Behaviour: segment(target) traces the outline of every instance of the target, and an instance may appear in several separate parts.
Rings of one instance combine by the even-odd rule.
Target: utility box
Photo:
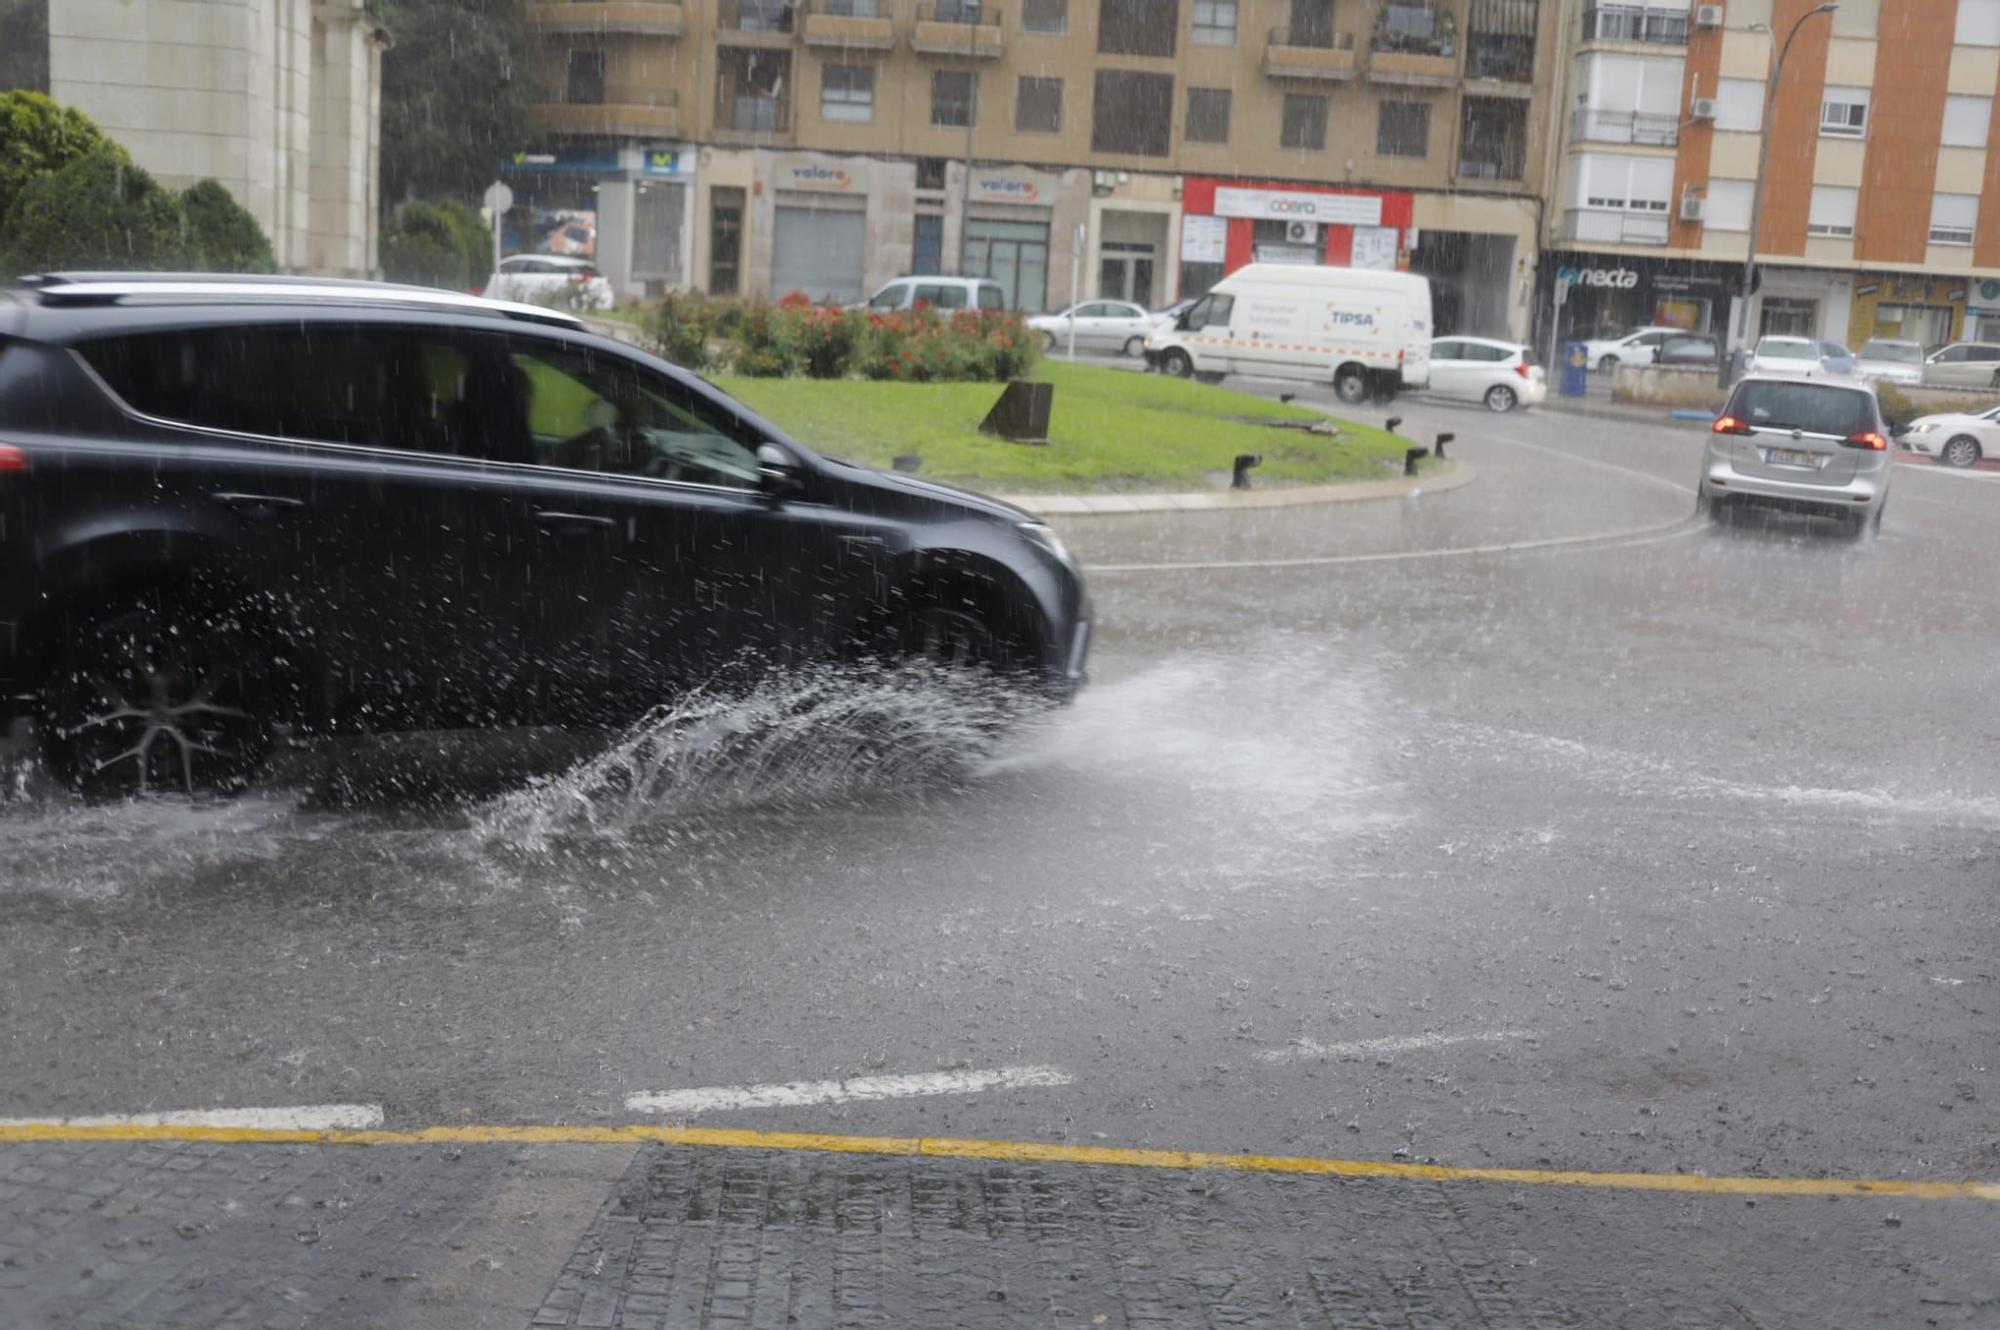
[[[1573,342],[1566,345],[1560,381],[1560,391],[1563,396],[1581,398],[1588,396],[1589,351],[1583,342]]]

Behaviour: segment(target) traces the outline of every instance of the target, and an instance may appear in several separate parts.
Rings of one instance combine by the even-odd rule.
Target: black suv
[[[617,726],[743,660],[777,664],[913,654],[1007,672],[1065,698],[1080,681],[1089,628],[1084,584],[1058,539],[1023,511],[964,491],[820,457],[698,377],[591,332],[566,314],[422,289],[305,279],[72,273],[29,279],[0,295],[0,722],[28,711],[53,774],[86,794],[232,789],[254,776],[279,725],[311,733],[551,724]]]

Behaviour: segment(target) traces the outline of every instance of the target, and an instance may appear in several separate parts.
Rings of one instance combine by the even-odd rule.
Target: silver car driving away
[[[1878,530],[1889,487],[1892,468],[1889,430],[1873,387],[1794,376],[1757,375],[1739,381],[1713,428],[1699,483],[1699,507],[1720,522],[1741,506],[1754,505],[1796,509],[1839,516],[1857,536]]]

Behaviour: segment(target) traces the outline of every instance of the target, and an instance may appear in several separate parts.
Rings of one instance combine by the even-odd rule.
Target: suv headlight
[[[1072,569],[1076,566],[1072,557],[1066,546],[1054,530],[1045,524],[1037,522],[1019,522],[1016,528],[1025,538],[1047,552],[1061,564]]]

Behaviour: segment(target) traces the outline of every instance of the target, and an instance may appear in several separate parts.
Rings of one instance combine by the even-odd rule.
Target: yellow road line
[[[1961,1199],[2000,1201],[2000,1182],[1774,1177],[1469,1167],[1324,1158],[1156,1150],[978,1139],[879,1137],[636,1124],[623,1126],[515,1125],[436,1126],[410,1130],[304,1130],[172,1125],[83,1125],[48,1119],[0,1126],[0,1144],[166,1141],[347,1146],[534,1144],[613,1145],[651,1143],[688,1146],[1051,1163],[1455,1183],[1462,1182],[1746,1196],[1875,1196],[1916,1200]]]

